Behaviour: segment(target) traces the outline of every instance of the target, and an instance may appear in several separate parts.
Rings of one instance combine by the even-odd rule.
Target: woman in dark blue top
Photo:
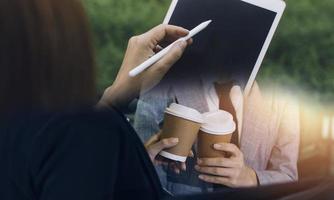
[[[9,199],[13,200],[20,199],[120,199],[129,199],[129,197],[137,197],[141,199],[158,199],[162,195],[159,182],[155,174],[149,159],[134,132],[120,114],[114,111],[97,111],[88,110],[79,112],[56,114],[37,114],[16,116],[9,120],[2,120],[1,126],[0,143],[1,149],[0,154],[1,168],[0,191],[1,199]]]
[[[187,30],[173,26],[161,25],[144,34],[131,39],[120,71],[114,84],[108,88],[99,102],[95,101],[96,94],[95,81],[95,63],[89,28],[83,7],[79,0],[0,0],[0,200],[55,200],[78,199],[82,200],[127,199],[134,197],[138,199],[160,199],[164,195],[148,154],[133,130],[121,114],[116,109],[126,105],[141,92],[149,89],[159,82],[172,65],[179,59],[189,42],[180,42],[174,46],[170,53],[144,73],[135,78],[128,77],[128,72],[159,50],[159,42],[173,41],[187,34]],[[156,151],[151,154],[151,160],[156,156]]]

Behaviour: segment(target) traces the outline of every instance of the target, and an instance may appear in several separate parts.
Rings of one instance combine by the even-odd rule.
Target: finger
[[[192,150],[191,150],[188,156],[189,157],[194,158],[194,154]]]
[[[180,174],[180,170],[176,162],[173,162],[169,164],[169,168],[175,172],[176,174]]]
[[[159,45],[164,48],[165,47],[166,47],[180,38],[181,37],[177,37],[173,38],[167,38],[164,40],[159,42]],[[193,44],[193,40],[192,38],[186,41],[188,45],[189,45]]]
[[[181,170],[186,171],[187,167],[186,168],[186,163],[180,163],[180,166]]]
[[[160,137],[160,134],[156,134],[154,135],[145,143],[145,147],[147,148],[153,144],[158,142]]]
[[[157,26],[146,33],[146,35],[148,39],[151,40],[155,46],[160,42],[168,39],[172,41],[173,38],[174,40],[174,41],[179,38],[182,37],[186,36],[189,32],[188,30],[181,27],[170,25],[166,25],[162,24],[162,25]]]
[[[234,177],[235,173],[235,169],[229,168],[212,167],[203,167],[196,165],[195,168],[197,171],[202,173],[212,175],[226,177]]]
[[[176,174],[180,174],[181,172],[181,170],[179,168],[175,167],[174,167],[174,171]]]
[[[232,156],[237,157],[241,156],[242,153],[241,152],[238,147],[234,144],[230,143],[220,143],[218,144],[214,144],[214,149],[219,150],[217,151],[222,151],[231,153]]]
[[[188,41],[187,39],[188,46],[189,45],[193,44],[193,39],[191,37]]]
[[[230,179],[225,177],[221,177],[206,175],[199,175],[199,179],[201,180],[209,183],[220,184],[228,186],[232,185],[230,183]]]
[[[233,168],[238,166],[236,162],[233,160],[229,158],[226,158],[223,157],[219,158],[202,158],[197,160],[198,165],[203,166],[220,167]]]
[[[160,161],[160,165],[167,167],[169,164],[168,162]]]
[[[187,46],[187,43],[184,41],[180,41],[175,44],[174,45],[168,53],[167,55],[166,55],[149,69],[148,70],[154,73],[155,72],[157,72],[163,76],[163,75],[167,73],[167,72],[172,66],[174,64],[180,59]]]
[[[163,158],[162,156],[158,155],[155,159],[155,163],[157,163],[159,165],[168,166],[169,162],[168,160]]]
[[[158,160],[154,160],[154,164],[157,165],[164,165],[164,163],[162,161]]]
[[[157,53],[159,52],[164,48],[159,45],[157,45],[154,50],[154,53]]]
[[[167,139],[162,139],[162,140],[148,147],[148,151],[151,153],[149,154],[155,156],[157,155],[163,150],[167,148],[170,148],[176,145],[177,145],[178,141],[179,141],[178,138],[165,138]]]
[[[159,155],[158,154],[154,160],[155,165],[159,165],[170,168],[171,169],[173,168],[171,167],[175,162],[165,158]]]

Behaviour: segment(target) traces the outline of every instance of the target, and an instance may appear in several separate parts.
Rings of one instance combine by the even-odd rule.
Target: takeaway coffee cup
[[[213,147],[214,144],[221,143],[230,143],[231,141],[232,135],[236,128],[236,124],[233,120],[233,116],[230,113],[220,110],[219,111],[211,112],[203,114],[204,122],[200,129],[198,136],[198,158],[212,158],[224,156],[223,152],[215,150]]]
[[[173,147],[160,152],[160,155],[166,158],[177,161],[185,162],[191,150],[192,146],[197,138],[199,130],[203,122],[203,118],[202,114],[197,111],[197,110],[173,103],[166,109],[163,127],[161,135],[161,139],[174,137],[175,138],[179,138],[179,143]]]

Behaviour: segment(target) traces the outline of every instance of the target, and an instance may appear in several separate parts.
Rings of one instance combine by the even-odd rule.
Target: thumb
[[[166,139],[163,139],[158,142],[154,144],[149,147],[148,151],[150,155],[150,156],[155,158],[161,151],[167,148],[169,148],[173,147],[178,144],[179,140],[178,138],[170,138]]]

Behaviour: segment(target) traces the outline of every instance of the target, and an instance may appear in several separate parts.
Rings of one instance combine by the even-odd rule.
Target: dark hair
[[[90,30],[83,6],[79,0],[0,0],[0,112],[9,111],[16,109],[25,109],[29,110],[36,109],[51,110],[66,109],[80,106],[93,105],[96,92],[95,81],[95,67],[94,54],[91,42]]]

